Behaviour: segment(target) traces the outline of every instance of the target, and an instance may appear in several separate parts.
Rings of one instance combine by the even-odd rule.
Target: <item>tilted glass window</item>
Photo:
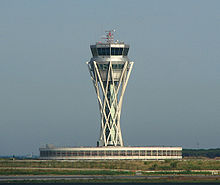
[[[123,48],[111,48],[111,55],[122,55],[123,51]]]
[[[124,48],[124,50],[123,55],[126,56],[128,55],[129,48]]]
[[[97,49],[95,48],[91,48],[92,55],[94,56],[98,56]]]
[[[98,55],[102,55],[102,49],[101,48],[97,48],[98,52]]]
[[[98,52],[98,55],[102,55],[107,56],[105,55],[110,55],[110,48],[109,47],[107,48],[97,48]]]
[[[128,49],[130,48],[111,48],[111,54],[110,51],[110,47],[104,48],[104,47],[102,48],[97,48],[97,49],[95,48],[91,48],[93,56],[97,56],[97,54],[100,55],[105,56],[109,56],[110,54],[113,55],[122,55],[126,56],[128,52]],[[98,54],[97,52],[98,50]]]
[[[106,55],[110,55],[110,48],[105,48],[105,51]]]

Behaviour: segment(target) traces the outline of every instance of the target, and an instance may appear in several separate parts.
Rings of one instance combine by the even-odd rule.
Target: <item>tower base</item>
[[[47,146],[44,148],[40,148],[40,159],[50,160],[154,160],[177,159],[182,159],[182,147],[108,147],[77,147],[67,148],[61,147],[59,148],[51,146]]]

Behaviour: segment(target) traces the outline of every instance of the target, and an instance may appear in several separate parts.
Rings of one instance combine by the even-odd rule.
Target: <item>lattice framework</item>
[[[108,68],[106,72],[106,78],[107,79],[103,80],[101,75],[102,69],[99,69],[98,65],[96,61],[90,61],[92,62],[87,62],[92,81],[96,92],[99,105],[100,112],[101,118],[100,141],[102,142],[102,146],[123,146],[123,142],[122,137],[120,126],[120,119],[122,104],[123,97],[133,65],[133,62],[126,61],[121,71],[119,79],[114,79],[114,70],[112,67],[112,62],[110,61],[108,65]]]

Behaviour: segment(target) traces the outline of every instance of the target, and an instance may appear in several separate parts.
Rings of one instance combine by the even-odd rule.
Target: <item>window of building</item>
[[[146,151],[147,156],[151,156],[152,152],[153,151],[147,150],[149,151]]]
[[[111,55],[122,55],[123,51],[123,48],[111,48]]]
[[[140,156],[145,156],[145,151],[143,150],[140,151]]]
[[[105,156],[105,152],[103,151],[99,151],[99,156]]]
[[[125,156],[126,154],[127,153],[123,150],[124,151],[120,151],[120,156]]]
[[[98,55],[102,55],[107,56],[105,55],[110,55],[110,48],[109,47],[107,48],[97,48],[98,52]]]
[[[127,156],[132,156],[132,151],[130,150],[127,151]]]
[[[97,48],[91,48],[91,49],[93,56],[101,55],[104,56],[109,56],[110,54],[113,55],[122,55],[127,56],[128,52],[128,49],[130,48],[118,48],[112,47],[111,49],[111,53],[110,51],[110,47],[105,48],[103,47],[99,48],[95,49]]]
[[[84,156],[84,151],[78,151],[78,156]]]
[[[137,150],[133,151],[133,156],[139,156],[139,152],[140,151]]]
[[[128,55],[129,48],[124,48],[124,50],[123,55],[126,56]]]
[[[124,65],[125,64],[112,64],[112,68],[115,69],[123,69]]]
[[[91,48],[92,54],[94,56],[98,56],[97,49],[95,48]]]
[[[77,156],[78,154],[76,151],[75,152],[71,152],[72,157],[73,156]]]
[[[112,151],[106,151],[106,156],[112,156]]]
[[[98,68],[102,70],[107,70],[109,65],[107,64],[97,64]]]
[[[165,156],[167,155],[167,154],[166,150],[161,151],[164,153],[161,155]]]
[[[90,156],[90,151],[85,151],[85,156]]]
[[[163,156],[163,151],[161,150],[158,151],[158,156]]]
[[[119,151],[113,151],[113,156],[118,156],[119,155]]]
[[[96,151],[92,151],[92,156],[97,156],[98,154],[98,152]]]
[[[181,151],[177,151],[177,155],[180,156],[182,156],[182,152]]]
[[[157,156],[157,151],[155,150],[153,150],[152,154],[153,156]]]
[[[172,150],[174,151],[171,151],[171,156],[176,156],[176,151]]]

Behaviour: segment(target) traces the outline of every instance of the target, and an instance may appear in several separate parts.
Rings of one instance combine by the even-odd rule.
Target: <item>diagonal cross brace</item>
[[[96,91],[97,97],[99,104],[100,111],[101,117],[101,121],[100,140],[104,141],[103,146],[108,146],[110,139],[114,146],[123,146],[122,136],[121,135],[120,122],[120,118],[122,102],[126,86],[132,69],[133,63],[134,62],[125,62],[124,66],[121,73],[117,86],[115,86],[114,79],[114,69],[113,71],[111,60],[109,63],[108,71],[106,72],[106,76],[105,87],[104,85],[101,77],[99,67],[98,69],[97,64],[94,60],[93,63],[92,61],[94,68],[92,70],[91,64],[87,62],[89,70],[93,83],[94,87]],[[111,83],[113,92],[111,96],[113,95],[113,99],[110,103],[107,95],[110,83],[111,80]],[[100,91],[102,92],[103,98],[102,100],[100,96]],[[108,135],[106,135],[106,131],[107,127],[109,131]],[[106,107],[108,110],[108,114],[106,114]],[[121,87],[121,91],[119,95],[119,90]],[[114,113],[112,112],[112,108],[114,109]],[[114,131],[113,133],[111,132]]]

